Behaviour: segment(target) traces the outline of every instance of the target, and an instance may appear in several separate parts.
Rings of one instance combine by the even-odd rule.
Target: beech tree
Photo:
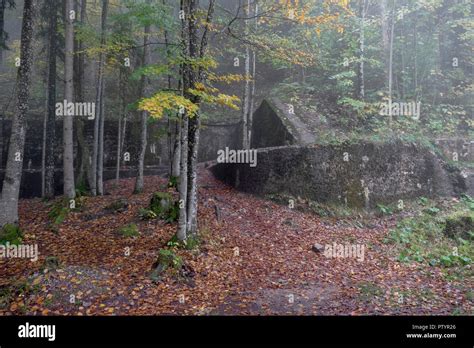
[[[29,89],[31,70],[33,58],[32,40],[33,34],[33,21],[35,9],[34,6],[34,0],[25,0],[24,3],[21,35],[20,60],[20,66],[17,73],[17,82],[16,105],[15,111],[12,122],[12,129],[10,137],[10,145],[8,151],[8,156],[6,170],[0,200],[0,228],[7,224],[18,224],[18,203],[22,173],[24,149],[25,137],[25,120],[29,107]]]
[[[73,102],[74,88],[73,74],[74,66],[74,23],[75,17],[74,4],[74,0],[65,0],[65,52],[64,75],[64,99],[68,102]],[[73,116],[68,114],[63,115],[63,147],[64,195],[70,198],[75,198],[74,170],[73,137]]]
[[[103,160],[104,154],[103,150],[104,132],[104,95],[105,85],[104,80],[105,58],[106,30],[108,5],[108,0],[103,0],[102,3],[101,28],[100,50],[98,66],[96,92],[96,116],[94,120],[94,137],[93,144],[92,167],[92,176],[91,191],[92,195],[103,195]]]
[[[137,175],[135,185],[135,193],[139,193],[143,191],[144,181],[144,167],[145,157],[147,146],[147,130],[148,112],[143,110],[142,109],[140,120],[140,149],[138,159],[137,171]],[[143,43],[143,49],[142,66],[145,67],[149,65],[151,61],[149,41],[150,33],[151,26],[149,22],[145,26],[144,30]],[[150,87],[150,82],[147,76],[144,73],[141,80],[141,92],[140,94],[142,98],[148,96]],[[150,0],[147,0],[147,4],[150,4]]]

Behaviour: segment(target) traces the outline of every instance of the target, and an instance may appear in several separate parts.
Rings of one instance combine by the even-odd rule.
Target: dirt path
[[[0,285],[4,284],[3,293],[16,282],[16,290],[0,299],[0,314],[66,314],[70,315],[159,314],[199,314],[203,315],[226,314],[292,314],[315,315],[356,314],[472,314],[473,301],[466,296],[472,285],[447,282],[440,269],[418,264],[405,264],[395,261],[396,253],[383,240],[394,220],[373,221],[370,228],[349,227],[336,220],[327,220],[236,191],[215,180],[207,170],[200,172],[200,222],[205,242],[198,251],[179,251],[180,255],[192,271],[193,277],[182,278],[170,273],[155,285],[148,276],[158,252],[174,233],[176,227],[159,221],[145,222],[138,219],[138,209],[146,206],[152,192],[165,188],[166,180],[156,177],[146,178],[146,193],[132,196],[133,179],[123,179],[118,189],[109,186],[111,196],[88,198],[83,212],[71,213],[56,235],[47,228],[47,207],[39,200],[24,200],[21,205],[21,225],[26,235],[24,243],[39,243],[40,259],[34,264],[27,260],[0,260]],[[364,257],[327,257],[310,249],[315,242],[324,245],[364,245]],[[142,235],[136,238],[123,238],[115,233],[118,227],[136,222]],[[125,212],[104,214],[104,207],[112,201],[125,196],[129,204]],[[47,256],[57,257],[59,264],[58,269],[42,270]],[[219,207],[221,221],[216,220],[215,205]],[[22,284],[29,284],[24,292],[20,291]]]

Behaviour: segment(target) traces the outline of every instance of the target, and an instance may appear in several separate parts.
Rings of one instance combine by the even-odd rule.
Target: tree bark
[[[367,0],[361,0],[361,14],[360,37],[360,78],[359,91],[359,95],[362,100],[365,99],[365,73],[364,69],[365,51],[365,28],[366,10],[366,6]]]
[[[55,0],[51,0],[48,4],[49,23],[48,34],[48,70],[47,109],[45,115],[44,128],[43,137],[44,135],[43,165],[42,196],[47,199],[54,197],[55,191],[54,179],[55,163],[54,153],[55,125],[56,118],[55,111],[56,98],[57,48],[57,26],[59,1]]]
[[[93,151],[91,168],[92,166],[92,173],[91,192],[93,196],[98,194],[100,195],[103,190],[102,183],[98,181],[103,177],[101,173],[103,164],[103,159],[101,160],[103,156],[101,149],[103,150],[103,121],[102,123],[103,112],[102,108],[104,95],[103,91],[104,89],[104,77],[105,53],[102,51],[105,49],[106,37],[106,22],[107,16],[108,0],[103,0],[102,5],[101,37],[101,51],[99,55],[99,59],[96,90],[96,113],[94,121],[94,132]]]
[[[184,242],[187,238],[187,201],[188,179],[188,131],[189,121],[188,116],[185,112],[182,116],[181,129],[181,142],[180,146],[181,150],[180,162],[179,189],[178,187],[180,200],[179,203],[179,219],[178,224],[177,239]]]
[[[142,110],[140,123],[141,127],[140,138],[140,150],[138,159],[137,176],[135,183],[135,193],[142,193],[144,186],[144,165],[147,146],[147,129],[148,113]],[[150,25],[146,25],[145,28],[143,42],[144,42],[143,53],[142,66],[146,66],[150,64],[151,60],[149,45]],[[142,76],[141,85],[141,92],[140,94],[141,98],[148,96],[149,92],[149,80],[147,76]],[[148,5],[151,0],[147,0]]]
[[[0,228],[7,224],[18,224],[18,204],[23,162],[23,155],[25,139],[25,118],[28,111],[29,103],[29,87],[32,63],[32,53],[33,21],[34,11],[33,0],[25,0],[24,2],[20,50],[20,65],[17,75],[18,86],[17,91],[17,101],[15,113],[12,122],[12,126],[6,171],[0,198]]]
[[[180,169],[181,147],[181,129],[180,122],[176,120],[175,125],[175,135],[173,148],[172,169],[172,176],[176,178],[180,176]]]
[[[85,138],[84,131],[84,125],[86,121],[82,118],[77,118],[76,123],[76,127],[78,151],[77,156],[78,168],[77,181],[78,183],[90,186],[91,169],[90,160],[90,151]],[[75,56],[75,101],[84,101],[85,92],[84,91],[85,56],[83,52],[84,44],[82,40],[75,40],[75,45],[78,52]],[[80,17],[80,21],[81,25],[85,23],[87,7],[87,0],[81,0]]]
[[[242,149],[249,149],[249,144],[248,137],[249,129],[248,125],[249,121],[250,92],[250,49],[248,43],[245,46],[245,80],[243,101],[242,114]],[[249,18],[250,16],[250,0],[247,0],[246,12],[246,17]],[[248,18],[245,22],[245,36],[248,36],[249,31],[248,28]]]
[[[72,19],[70,14],[74,9],[74,0],[65,0],[65,5],[66,9],[65,14],[65,53],[64,76],[64,99],[68,102],[73,102],[74,84],[73,80],[74,58],[74,19]],[[64,195],[69,198],[75,198],[74,171],[73,142],[73,115],[65,115],[63,118],[63,159],[64,183],[63,187]]]
[[[256,51],[254,48],[252,51],[252,81],[251,88],[250,101],[248,125],[247,124],[248,130],[248,138],[247,140],[249,149],[251,145],[251,141],[252,133],[251,133],[253,122],[253,116],[256,92]],[[259,29],[258,28],[258,4],[257,0],[255,0],[254,5],[255,26],[255,30]],[[304,66],[302,69],[304,70]]]

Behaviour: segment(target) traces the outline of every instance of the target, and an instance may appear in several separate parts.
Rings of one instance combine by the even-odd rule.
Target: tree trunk
[[[77,118],[76,122],[77,138],[78,151],[77,156],[78,167],[77,182],[84,185],[90,185],[91,168],[90,163],[90,151],[84,135],[84,125],[86,121],[82,118]],[[76,40],[75,43],[78,52],[75,56],[75,100],[83,102],[84,100],[84,82],[85,56],[83,52],[84,48],[84,44],[82,40]],[[80,19],[81,24],[85,24],[87,5],[87,0],[81,0]]]
[[[72,19],[70,14],[73,10],[74,0],[65,0],[66,13],[65,14],[65,52],[64,75],[64,99],[68,102],[73,102],[74,84],[73,78],[74,58],[74,19]],[[73,144],[73,115],[65,115],[63,118],[63,155],[64,187],[63,191],[65,196],[69,198],[75,198],[74,171]]]
[[[147,144],[147,129],[148,113],[142,110],[140,123],[141,127],[140,138],[140,150],[138,159],[137,176],[135,184],[135,193],[142,193],[144,186],[144,166]],[[149,45],[150,25],[146,25],[144,33],[144,43],[142,65],[144,67],[150,64],[151,60]],[[149,80],[147,76],[143,76],[141,83],[141,91],[140,95],[142,98],[148,96],[149,92]],[[148,5],[151,1],[147,0]]]
[[[359,91],[359,95],[362,100],[365,99],[365,73],[364,69],[365,51],[365,27],[366,9],[366,5],[367,1],[363,0],[361,3],[361,14],[360,37],[360,76]]]
[[[42,194],[44,198],[53,198],[55,193],[54,179],[55,163],[54,152],[55,146],[54,142],[55,136],[55,123],[56,117],[55,113],[56,95],[56,76],[57,68],[56,64],[57,58],[57,26],[59,1],[55,0],[51,0],[48,4],[49,23],[48,34],[48,70],[47,109],[45,114],[44,133],[43,167]]]
[[[246,44],[245,49],[245,83],[243,100],[242,115],[242,149],[248,149],[249,147],[248,135],[249,131],[248,123],[249,119],[250,93],[250,49],[248,44]],[[250,0],[247,0],[246,13],[246,17],[249,18],[250,16]],[[248,36],[249,31],[248,28],[248,18],[245,22],[245,36]]]
[[[380,13],[382,20],[382,33],[383,51],[384,71],[385,75],[384,84],[387,92],[388,91],[389,71],[389,52],[390,48],[389,27],[388,1],[389,0],[381,0],[380,5],[381,13]]]
[[[105,102],[105,80],[103,77],[102,82],[100,101],[100,112],[99,135],[98,157],[97,172],[97,195],[104,195],[103,178],[104,156],[105,156],[104,149],[104,136],[105,114],[104,108]]]
[[[180,169],[181,147],[181,129],[180,122],[176,120],[175,125],[175,135],[173,148],[172,169],[172,176],[175,177],[179,177],[180,175]]]
[[[198,210],[198,176],[197,171],[200,130],[201,121],[199,111],[189,120],[189,128],[188,171],[187,210],[187,219],[188,233],[192,235],[197,234],[198,230],[197,212]],[[211,0],[209,3],[205,29],[199,47],[198,42],[198,37],[196,19],[197,4],[196,1],[190,1],[190,14],[188,23],[189,25],[189,55],[191,59],[203,58],[207,47],[208,39],[209,26],[212,20],[214,8],[215,0]],[[200,68],[196,74],[195,69],[188,69],[188,80],[189,88],[194,88],[198,82],[203,82],[205,78],[205,74],[204,69]],[[187,95],[187,97],[199,106],[201,101],[199,97]]]
[[[31,75],[32,57],[33,17],[34,12],[33,0],[25,0],[24,2],[20,50],[20,66],[18,70],[17,77],[18,86],[17,91],[17,103],[15,113],[13,117],[7,164],[3,186],[0,198],[0,228],[7,224],[14,224],[18,223],[18,203],[23,162],[25,135],[25,118],[28,110],[30,74]]]
[[[247,124],[248,130],[248,136],[247,140],[248,144],[249,149],[251,145],[251,138],[252,134],[251,133],[253,122],[253,116],[255,100],[256,90],[256,52],[253,48],[252,55],[252,84],[251,88],[250,101],[248,125]],[[255,26],[255,30],[259,29],[258,28],[258,4],[255,0],[254,6]],[[303,69],[304,72],[304,66]]]
[[[391,19],[392,20],[391,25],[390,37],[389,58],[389,85],[388,83],[389,88],[388,93],[390,102],[392,100],[393,78],[393,48],[395,20],[394,16],[395,10],[395,2],[393,5]],[[391,110],[389,110],[389,124],[391,128],[393,122],[393,118]]]
[[[180,145],[181,151],[180,162],[179,189],[178,187],[180,200],[179,203],[179,218],[177,235],[177,239],[184,242],[187,238],[187,201],[188,179],[188,129],[189,123],[188,116],[185,112],[182,116],[181,129],[181,134]]]
[[[104,67],[105,53],[102,51],[105,49],[106,37],[106,25],[108,0],[103,0],[102,5],[101,39],[101,51],[99,57],[96,91],[96,113],[94,121],[94,131],[93,150],[91,168],[92,166],[92,173],[91,192],[93,196],[98,194],[100,195],[102,191],[102,185],[99,181],[102,175],[98,173],[101,171],[100,164],[104,162],[99,159],[102,157],[101,152],[101,147],[103,150],[103,136],[101,139],[101,129],[103,130],[102,118],[103,114],[102,110],[104,94],[103,92],[104,86]]]
[[[197,233],[197,189],[198,191],[197,182],[197,175],[198,153],[200,134],[200,126],[201,124],[199,115],[197,114],[192,118],[190,119],[189,126],[189,137],[188,142],[189,146],[188,153],[188,188],[187,193],[188,197],[187,202],[187,228],[189,234],[194,235]]]

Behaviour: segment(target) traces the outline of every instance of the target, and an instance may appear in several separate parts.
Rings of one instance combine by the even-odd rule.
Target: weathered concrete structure
[[[350,142],[334,145],[315,145],[316,139],[311,129],[316,125],[310,124],[305,128],[305,120],[289,112],[287,107],[277,101],[264,101],[254,116],[252,146],[258,148],[258,164],[254,169],[247,164],[233,164],[221,163],[214,166],[213,171],[217,177],[241,190],[262,195],[279,193],[308,198],[317,202],[346,204],[353,207],[373,207],[377,204],[394,202],[401,199],[407,199],[422,196],[447,196],[473,192],[472,177],[449,163],[433,150],[419,144],[405,143],[400,141],[375,143],[366,141]]]

